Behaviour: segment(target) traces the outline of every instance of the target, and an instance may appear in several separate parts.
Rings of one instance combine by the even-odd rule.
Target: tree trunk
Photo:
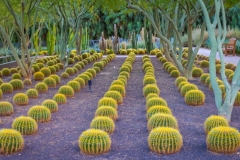
[[[225,102],[218,111],[218,114],[226,118],[229,123],[231,120],[231,118],[233,107],[234,106],[229,103],[227,103]]]

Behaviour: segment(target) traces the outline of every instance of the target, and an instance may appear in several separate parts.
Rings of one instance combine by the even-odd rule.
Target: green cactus
[[[155,113],[157,114],[152,115],[150,119],[149,117],[148,124],[148,130],[150,131],[155,128],[160,127],[168,127],[176,129],[178,129],[178,123],[175,117],[169,114],[159,113]]]
[[[185,96],[188,91],[193,90],[198,90],[198,87],[196,85],[192,84],[187,84],[182,87],[180,93],[181,91],[182,96]]]
[[[119,77],[121,75],[126,77],[128,80],[130,78],[130,74],[128,72],[124,71],[123,71],[119,73]]]
[[[146,98],[147,96],[147,95],[151,93],[155,93],[159,95],[160,95],[160,91],[158,87],[156,87],[158,86],[153,84],[150,84],[146,85],[143,89],[143,94]]]
[[[119,85],[123,87],[125,87],[125,84],[120,80],[114,80],[111,85]]]
[[[12,104],[6,101],[2,101],[1,103],[0,101],[0,114],[1,116],[5,116],[12,115],[14,111]]]
[[[67,99],[65,95],[63,94],[55,94],[53,98],[53,100],[57,102],[59,104],[65,104],[67,101]]]
[[[69,74],[65,72],[64,71],[61,75],[61,78],[69,78]]]
[[[180,83],[179,83],[178,88],[181,92],[182,87],[188,84],[191,84],[187,81],[184,81]]]
[[[115,99],[117,103],[120,104],[122,103],[123,99],[122,95],[117,91],[107,91],[104,96],[105,97],[109,97],[114,99],[114,101]]]
[[[240,92],[238,92],[234,102],[234,106],[240,106]]]
[[[41,105],[47,107],[51,112],[52,113],[59,111],[58,110],[58,103],[56,101],[49,99],[47,99],[43,101]]]
[[[14,95],[13,99],[13,103],[17,105],[27,105],[29,102],[28,96],[24,93],[18,93]]]
[[[97,67],[101,70],[103,70],[104,66],[103,63],[99,62],[95,62],[93,65],[93,67]]]
[[[2,74],[3,76],[7,76],[11,75],[10,69],[6,68],[3,68],[2,70]]]
[[[108,106],[112,107],[117,110],[118,109],[118,105],[116,101],[117,100],[115,100],[112,98],[104,97],[100,99],[98,103],[98,107],[104,106]]]
[[[26,135],[31,135],[36,133],[38,129],[38,125],[36,121],[33,118],[24,116],[19,116],[21,117],[18,117],[14,120],[12,124],[12,128],[20,132],[21,134]]]
[[[178,70],[175,66],[171,66],[167,69],[168,73],[170,73],[174,70]]]
[[[30,108],[28,112],[28,116],[31,117],[37,121],[35,122],[43,123],[47,122],[51,120],[51,112],[47,107],[43,106],[34,106]]]
[[[192,72],[192,76],[195,77],[199,77],[204,73],[202,69],[200,68],[194,67],[196,68],[193,68]]]
[[[85,131],[80,135],[78,142],[79,147],[82,152],[84,153],[93,155],[100,154],[104,153],[110,150],[111,144],[111,140],[108,134],[102,130],[90,129]]]
[[[119,71],[120,72],[124,72],[122,71],[130,73],[131,72],[129,68],[124,66],[122,66]]]
[[[73,79],[73,81],[77,81],[79,83],[80,87],[80,88],[84,88],[85,86],[85,80],[84,80],[81,78],[77,78]]]
[[[82,73],[86,75],[90,78],[88,79],[92,79],[93,77],[93,75],[89,72],[84,71],[86,72]]]
[[[181,135],[178,130],[172,128],[164,127],[160,127],[153,129],[150,133],[148,137],[148,143],[150,150],[162,154],[170,154],[178,152],[182,148],[183,144],[182,136]]]
[[[31,88],[27,90],[26,94],[28,97],[29,98],[38,98],[38,91],[35,89],[31,89]]]
[[[207,143],[207,148],[211,151],[219,153],[235,153],[239,149],[240,143],[240,138],[238,130],[234,128],[229,127],[225,127],[219,126],[221,127],[216,127],[214,128],[208,133],[206,141]]]
[[[146,97],[146,102],[151,98],[160,98],[158,97],[160,96],[155,93],[151,93],[147,95],[149,96]]]
[[[75,64],[74,67],[75,67],[80,71],[82,69],[81,65],[77,64]]]
[[[12,80],[15,79],[17,79],[22,80],[22,76],[18,73],[14,73],[12,76]]]
[[[205,68],[209,67],[209,61],[205,60],[204,59],[201,63],[200,61],[200,67]]]
[[[125,76],[119,76],[117,80],[118,80],[124,83],[125,87],[127,85],[127,81]]]
[[[83,69],[85,68],[85,64],[82,62],[78,62],[77,64],[81,66],[82,70]]]
[[[99,73],[101,71],[99,67],[93,67],[93,69],[97,72],[95,73]]]
[[[35,81],[39,81],[43,80],[45,76],[44,75],[42,72],[38,72],[34,73],[34,76],[33,77]]]
[[[180,72],[178,70],[174,70],[170,72],[170,76],[173,78],[176,78],[180,76]]]
[[[117,120],[118,116],[117,110],[114,108],[110,106],[101,106],[100,108],[99,106],[95,113],[95,117],[100,116],[109,117],[115,121]]]
[[[54,61],[51,60],[46,63],[48,65],[46,66],[51,66],[55,65]]]
[[[202,105],[205,101],[205,96],[203,92],[199,90],[191,90],[187,92],[184,98],[185,98],[186,105],[187,104],[193,106],[197,106]]]
[[[146,77],[145,79],[144,77],[143,84],[145,86],[149,84],[156,84],[156,79],[153,77]]]
[[[37,63],[38,67],[41,69],[45,67],[46,66],[42,63]]]
[[[115,126],[114,122],[111,118],[107,117],[100,116],[96,117],[92,120],[92,121],[90,125],[90,128],[95,129],[99,129],[104,131],[110,134],[114,132]]]
[[[125,97],[126,92],[124,87],[120,85],[111,85],[109,89],[109,91],[117,91],[123,96],[121,97]]]
[[[91,69],[88,69],[85,71],[91,73],[94,78],[96,75],[96,71],[94,69],[90,68]]]
[[[45,67],[43,68],[41,68],[40,71],[41,72],[44,74],[44,77],[47,77],[51,75],[51,70],[49,68]]]
[[[146,110],[149,110],[151,107],[160,105],[161,106],[168,106],[167,102],[162,98],[159,97],[157,98],[154,97],[149,99],[148,100],[146,104]]]
[[[60,84],[60,77],[57,75],[50,75],[49,77],[54,79],[56,83],[56,84]]]
[[[0,132],[0,153],[5,154],[11,154],[15,152],[21,151],[24,147],[24,140],[20,132],[17,131],[13,129],[1,129]]]
[[[9,82],[11,85],[12,85],[14,90],[20,90],[24,88],[24,84],[23,84],[22,80],[16,79],[14,79]]]
[[[78,78],[82,78],[85,82],[86,85],[88,82],[88,80],[90,80],[90,78],[87,74],[83,73],[79,75]]]
[[[23,84],[27,86],[28,85],[32,85],[32,81],[29,79],[25,79],[23,82]]]
[[[175,84],[178,88],[178,85],[182,82],[187,82],[187,79],[184,77],[180,77],[182,76],[178,77],[175,81]]]
[[[3,83],[0,85],[0,89],[1,89],[3,93],[9,93],[13,92],[13,86],[9,83]]]
[[[230,69],[226,69],[225,72],[226,77],[229,78],[229,77],[232,73],[233,75],[234,73],[235,72]]]
[[[50,70],[51,74],[56,74],[56,70],[54,66],[48,66],[50,67],[46,67]]]
[[[220,116],[212,115],[210,116],[205,120],[204,125],[204,129],[206,133],[210,132],[213,128],[223,126],[223,127],[227,127],[229,126],[227,121],[224,117]]]
[[[44,83],[49,87],[47,88],[56,88],[56,83],[55,79],[51,78],[52,77],[48,77],[44,79],[43,82]]]
[[[55,72],[58,72],[60,69],[58,65],[53,65],[54,69],[55,67]],[[51,72],[52,74],[52,69]]]
[[[65,66],[61,63],[57,63],[58,67],[61,69],[65,68],[63,67]]]
[[[65,72],[69,74],[69,76],[74,75],[74,71],[73,68],[69,67],[67,68],[66,68]]]
[[[200,81],[203,83],[205,83],[206,79],[211,75],[207,73],[203,73],[200,78]]]
[[[170,109],[171,108],[166,107],[168,106],[164,106],[156,105],[158,106],[154,106],[147,110],[147,114],[146,115],[148,120],[154,115],[158,113],[160,113],[172,115],[172,113]]]
[[[11,68],[10,71],[11,74],[18,73],[18,70],[15,68]]]
[[[58,93],[63,94],[67,97],[74,97],[74,89],[73,91],[72,87],[65,85],[63,86],[62,86],[59,88]]]
[[[78,81],[72,80],[74,81],[70,81],[66,84],[69,86],[75,91],[73,92],[79,92],[80,90],[80,85]]]
[[[44,82],[40,82],[36,84],[35,87],[35,88],[38,92],[39,93],[44,93],[48,91],[48,87]]]
[[[225,66],[226,69],[231,69],[234,65],[235,67],[235,65],[231,63],[227,63]]]

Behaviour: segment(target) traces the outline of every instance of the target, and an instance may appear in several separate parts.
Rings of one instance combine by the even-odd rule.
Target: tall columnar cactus
[[[12,126],[12,128],[18,131],[22,134],[26,135],[30,135],[36,133],[38,129],[38,125],[36,121],[33,118],[24,116],[21,116],[17,118],[13,121]]]
[[[101,130],[94,129],[90,129],[85,131],[80,135],[78,142],[78,146],[79,144],[80,149],[83,153],[90,154],[101,154],[110,150],[111,144],[111,140],[108,134],[105,132]]]
[[[169,154],[175,153],[179,151],[180,151],[181,147],[182,147],[183,143],[182,137],[178,130],[172,128],[164,127],[159,127],[154,129],[150,132],[150,133],[148,137],[148,142],[149,148],[153,151],[158,153]]]
[[[137,49],[137,36],[134,30],[131,35],[132,39],[131,38],[132,46],[133,49]]]
[[[144,19],[144,36],[145,44],[147,52],[147,53],[151,53],[149,52],[153,49],[152,36],[152,28],[150,25],[149,30],[148,32],[147,29],[147,21],[145,17]]]
[[[1,129],[0,132],[0,153],[5,154],[9,154],[20,151],[23,149],[24,145],[24,140],[20,132],[17,131],[12,129]]]
[[[48,55],[53,55],[55,47],[56,41],[56,25],[55,22],[52,26],[52,30],[49,30],[47,34],[47,47]]]

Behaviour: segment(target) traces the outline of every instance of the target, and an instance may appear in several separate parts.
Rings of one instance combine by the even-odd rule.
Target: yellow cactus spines
[[[121,97],[125,97],[126,92],[124,87],[120,85],[111,85],[109,89],[109,91],[117,91],[123,96]]]
[[[110,150],[111,146],[111,140],[108,134],[105,132],[101,130],[94,129],[90,129],[85,131],[80,135],[78,142],[79,147],[82,152],[88,154],[92,154],[96,155],[97,154],[101,154],[106,152]]]
[[[74,75],[74,71],[73,68],[69,67],[67,68],[66,68],[65,72],[69,74],[70,76],[73,75]]]
[[[181,150],[183,143],[182,137],[179,131],[175,129],[166,127],[159,127],[154,129],[150,132],[150,133],[148,137],[148,143],[150,150],[151,150],[157,153],[164,154],[170,154],[175,153]]]
[[[168,73],[170,73],[174,70],[179,70],[174,66],[172,66],[167,69]]]
[[[148,111],[147,109],[147,115],[146,113],[147,119],[149,119],[154,115],[158,113],[162,113],[172,115],[172,113],[170,109],[166,106],[162,106],[159,105],[151,107]]]
[[[145,86],[149,84],[156,84],[156,79],[153,77],[146,77],[145,79],[144,77],[143,84]]]
[[[20,90],[24,88],[24,84],[23,84],[22,80],[16,79],[14,79],[9,82],[11,85],[12,85],[14,90]]]
[[[2,70],[2,74],[3,76],[7,76],[11,75],[10,69],[8,68],[3,68]]]
[[[84,80],[81,78],[77,78],[73,79],[73,80],[78,82],[80,86],[80,88],[84,88],[85,86],[85,80]]]
[[[178,88],[181,92],[181,89],[184,85],[189,84],[191,84],[189,82],[185,81],[181,82],[180,82],[178,86]]]
[[[28,85],[32,85],[32,81],[29,79],[25,79],[23,82],[23,84],[27,86]]]
[[[182,82],[186,82],[188,80],[184,77],[181,76],[177,78],[176,77],[175,84],[177,86]]]
[[[58,110],[58,103],[56,101],[49,99],[47,99],[43,101],[41,105],[47,107],[51,112],[52,113],[59,111]]]
[[[202,69],[200,68],[195,67],[195,68],[192,69],[192,76],[195,77],[199,77],[204,73]]]
[[[12,115],[14,111],[12,104],[6,101],[2,101],[1,103],[0,101],[0,114],[1,116],[5,116]]]
[[[65,66],[61,63],[57,63],[56,65],[58,65],[59,69],[63,69],[64,67]]]
[[[123,83],[121,80],[114,80],[111,85],[122,85],[120,86],[125,87],[124,81]]]
[[[90,81],[90,78],[87,74],[83,73],[79,75],[78,78],[82,78],[85,82],[86,85],[89,79]]]
[[[104,95],[104,97],[109,97],[114,99],[114,101],[115,99],[117,103],[120,104],[122,103],[123,99],[122,95],[120,95],[122,94],[117,91],[107,91]]]
[[[181,92],[182,96],[185,96],[186,93],[191,90],[198,90],[198,87],[196,85],[192,84],[188,84],[184,85],[181,89]]]
[[[3,93],[9,93],[13,92],[13,86],[9,83],[3,83],[0,85],[0,89],[1,89]]]
[[[33,118],[24,116],[21,116],[17,118],[13,121],[12,126],[12,128],[18,131],[22,134],[25,135],[31,135],[36,133],[38,129],[38,125],[36,121]]]
[[[240,139],[239,132],[237,129],[230,127],[223,127],[219,126],[221,127],[216,127],[214,128],[208,133],[206,141],[207,145],[207,148],[211,151],[219,153],[235,153],[239,149],[240,143]]]
[[[29,98],[38,98],[38,91],[35,89],[31,89],[31,88],[27,90],[26,94],[28,97]]]
[[[99,106],[95,113],[95,117],[100,116],[109,117],[115,121],[117,120],[118,116],[117,110],[114,108],[110,106],[101,106],[100,108]]]
[[[51,71],[51,74],[56,74],[56,68],[53,66],[48,66],[50,67],[46,67]]]
[[[67,101],[67,99],[65,95],[63,94],[55,94],[53,98],[53,100],[57,102],[59,104],[65,104]]]
[[[48,77],[44,79],[43,82],[44,83],[49,87],[47,88],[55,88],[56,87],[56,83],[55,79],[51,78],[52,77]]]
[[[37,72],[35,73],[34,73],[33,77],[35,81],[39,81],[43,80],[45,76],[44,75],[42,72]]]
[[[105,106],[110,106],[117,110],[118,106],[117,101],[115,99],[108,97],[104,97],[100,99],[98,103],[98,107]]]
[[[122,66],[119,71],[119,72],[123,72],[124,71],[130,73],[131,71],[128,67]]]
[[[207,73],[203,73],[200,78],[200,81],[203,83],[205,83],[205,80],[211,75]]]
[[[173,70],[170,72],[170,76],[174,78],[176,78],[180,76],[180,72],[177,70]]]
[[[29,103],[28,96],[26,94],[22,93],[18,93],[14,95],[13,99],[13,103],[19,105],[27,105]]]
[[[143,89],[143,94],[145,97],[149,96],[147,95],[151,93],[155,93],[159,95],[160,95],[160,91],[158,87],[156,86],[158,85],[153,84],[150,84],[146,85]]]
[[[3,154],[11,154],[15,152],[21,151],[24,147],[24,140],[20,132],[17,131],[13,129],[1,129],[0,132],[0,153]]]
[[[17,68],[11,68],[10,71],[11,74],[18,73],[18,72]]]
[[[114,132],[115,128],[115,126],[114,122],[111,118],[102,116],[97,116],[99,117],[95,117],[92,121],[90,125],[90,128],[95,129],[99,129],[104,131],[110,134]]]
[[[48,87],[44,82],[40,82],[36,84],[35,87],[35,88],[38,92],[39,93],[44,93],[48,91]]]
[[[100,71],[101,70],[104,68],[104,64],[100,62],[95,62],[93,65],[93,67],[99,67]]]
[[[146,104],[146,110],[150,109],[151,107],[159,105],[162,106],[168,106],[167,102],[162,98],[160,97],[155,97],[148,99],[148,100]]]
[[[42,63],[37,63],[37,66],[40,68],[38,69],[44,68],[45,65]],[[39,71],[40,71],[40,70],[39,69]]]
[[[34,106],[30,108],[28,112],[28,116],[36,120],[36,122],[43,123],[47,122],[51,120],[51,112],[47,107],[43,106]]]
[[[148,130],[150,131],[155,128],[160,127],[168,127],[176,129],[178,129],[178,123],[175,117],[169,114],[159,113],[155,113],[157,114],[152,115],[150,119],[148,121]]]
[[[63,86],[62,86],[59,88],[58,93],[63,94],[67,97],[74,97],[74,89],[73,91],[72,87],[65,85]]]
[[[204,104],[205,100],[205,95],[202,91],[198,90],[191,90],[187,92],[184,98],[186,103],[187,104],[193,106],[198,106]]]
[[[209,67],[209,61],[205,60],[203,60],[200,64],[200,65],[202,68],[206,68]]]
[[[99,73],[101,71],[100,68],[95,66],[95,67],[92,68],[97,72],[95,73]]]
[[[88,69],[85,71],[91,73],[94,78],[96,75],[96,71],[92,68]]]
[[[93,75],[89,72],[85,71],[84,74],[88,75],[88,76],[91,80],[93,77]]]
[[[124,76],[128,79],[130,78],[130,74],[128,72],[124,71],[123,71],[119,73],[119,75],[123,75]]]
[[[64,71],[61,75],[61,78],[69,78],[69,74],[65,72]]]
[[[14,73],[12,76],[12,81],[13,79],[17,79],[21,80],[22,78],[21,74],[17,73]]]
[[[221,126],[226,127],[228,127],[228,123],[226,119],[224,117],[220,116],[213,115],[209,117],[205,120],[204,127],[204,129],[206,133],[210,132],[213,128]]]
[[[78,81],[72,80],[74,81],[70,81],[66,84],[69,86],[75,91],[73,92],[79,92],[80,90],[80,85]]]
[[[82,69],[81,65],[77,64],[75,64],[74,67],[75,67],[80,71]]]
[[[49,68],[45,67],[43,68],[41,68],[40,71],[41,72],[43,73],[45,77],[47,77],[51,75],[51,70]]]
[[[56,82],[56,84],[60,84],[60,77],[57,75],[50,75],[49,77],[54,79]]]
[[[147,95],[149,96],[146,97],[146,102],[151,98],[159,98],[159,95],[155,93],[151,93]]]

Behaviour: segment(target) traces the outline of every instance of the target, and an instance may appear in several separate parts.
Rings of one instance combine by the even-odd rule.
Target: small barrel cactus
[[[37,72],[35,73],[34,73],[33,77],[35,81],[39,81],[43,80],[45,76],[44,75],[42,72]]]
[[[81,65],[77,64],[75,64],[74,67],[75,67],[80,71],[82,69]]]
[[[2,70],[2,74],[3,76],[7,76],[11,75],[10,69],[8,68],[3,68]]]
[[[53,98],[53,100],[57,102],[59,104],[65,104],[67,101],[67,99],[65,95],[63,94],[55,94]]]
[[[87,74],[83,73],[79,75],[78,78],[82,78],[85,82],[86,85],[88,82],[88,80],[90,80],[90,78]]]
[[[157,114],[152,115],[150,119],[148,121],[148,130],[150,131],[155,128],[160,127],[168,127],[176,129],[178,129],[178,123],[175,117],[169,114],[159,113],[155,113]]]
[[[127,86],[127,81],[124,76],[119,76],[117,80],[118,80],[124,83],[125,86]]]
[[[174,70],[178,70],[177,71],[179,70],[174,66],[172,66],[167,69],[168,73],[170,73]]]
[[[91,73],[94,78],[96,75],[96,71],[94,69],[90,68],[91,69],[88,69],[85,71]]]
[[[93,75],[89,72],[84,71],[86,72],[82,73],[88,75],[89,79],[92,79],[93,77]]]
[[[162,154],[170,154],[178,152],[182,148],[183,142],[182,137],[178,130],[172,128],[164,127],[159,127],[154,129],[150,132],[150,133],[148,137],[148,143],[150,150]]]
[[[114,122],[111,118],[107,117],[99,116],[97,117],[95,117],[92,121],[90,125],[90,128],[103,130],[104,131],[110,134],[114,132],[115,126]]]
[[[48,87],[44,82],[40,82],[36,84],[35,87],[35,88],[38,92],[39,93],[43,93],[48,91]]]
[[[125,87],[124,87],[120,85],[111,85],[109,89],[109,91],[117,91],[123,96],[121,97],[125,97],[126,91],[125,92]]]
[[[99,67],[101,71],[104,67],[104,65],[100,62],[95,62],[93,65],[93,67]]]
[[[171,108],[169,108],[166,106],[161,106],[157,105],[159,106],[155,106],[151,107],[148,111],[147,109],[147,115],[146,113],[147,119],[149,119],[154,115],[158,113],[162,113],[172,115],[172,113],[170,109]]]
[[[151,93],[147,95],[149,96],[146,97],[146,102],[151,98],[160,98],[158,97],[160,96],[155,93]]]
[[[184,85],[191,84],[187,81],[184,81],[180,83],[179,83],[178,88],[181,92],[181,89]]]
[[[1,89],[3,93],[9,93],[13,92],[13,86],[9,83],[3,83],[0,85],[0,89]]]
[[[124,71],[122,72],[120,72],[119,75],[123,75],[124,76],[128,79],[130,78],[130,74],[128,72]]]
[[[41,68],[40,71],[41,72],[44,74],[44,77],[47,77],[51,75],[51,70],[49,68],[45,67],[46,68]]]
[[[52,77],[48,77],[44,79],[43,82],[44,83],[49,87],[47,88],[55,88],[56,87],[56,83],[55,79],[51,78]]]
[[[60,84],[60,77],[57,75],[50,75],[49,77],[54,79],[56,83],[56,84]]]
[[[116,109],[112,108],[114,107],[108,106],[102,106],[98,108],[95,113],[95,117],[100,116],[109,117],[115,121],[117,120],[118,116]]]
[[[209,67],[209,62],[207,60],[203,60],[200,64],[200,67],[205,68]]]
[[[202,105],[205,101],[205,95],[202,91],[198,90],[191,90],[187,92],[184,98],[185,98],[186,105],[187,104],[193,106],[197,106]]]
[[[149,96],[147,95],[151,93],[155,93],[159,95],[160,95],[160,91],[158,87],[156,87],[158,86],[153,84],[150,84],[146,85],[143,89],[143,94],[145,97]]]
[[[51,112],[52,113],[59,111],[58,110],[58,103],[56,101],[49,99],[45,100],[44,100],[41,105],[47,107]]]
[[[180,77],[182,76],[178,77],[175,81],[175,85],[177,86],[182,82],[187,82],[187,79],[184,77]]]
[[[146,77],[145,79],[144,77],[143,84],[145,86],[149,84],[156,84],[156,79],[153,77]]]
[[[19,105],[27,105],[29,102],[28,96],[26,94],[22,93],[18,93],[14,95],[13,99],[13,103]]]
[[[74,72],[73,68],[69,67],[67,68],[66,68],[65,72],[69,74],[70,76],[74,74]]]
[[[18,72],[17,68],[11,68],[10,71],[11,74],[18,73]]]
[[[27,90],[26,94],[28,97],[29,98],[38,98],[38,91],[35,89],[31,89],[31,88]]]
[[[12,79],[17,79],[21,80],[22,78],[22,77],[19,73],[15,73],[12,75]]]
[[[14,111],[12,104],[8,102],[4,101],[0,102],[0,114],[1,116],[5,116],[12,115]]]
[[[25,79],[23,82],[24,85],[32,85],[32,81],[29,79]]]
[[[85,80],[81,78],[74,78],[73,80],[78,82],[80,86],[80,88],[84,88],[85,86]]]
[[[123,99],[121,94],[117,91],[107,91],[104,95],[104,97],[109,97],[114,99],[114,101],[115,99],[117,103],[120,104],[122,103]]]
[[[69,78],[69,74],[65,72],[64,71],[61,75],[61,78]]]
[[[173,70],[170,72],[170,76],[174,78],[176,78],[180,76],[180,72],[177,70]]]
[[[99,67],[93,67],[93,69],[97,72],[95,73],[99,73],[101,71]]]
[[[85,131],[80,135],[79,139],[78,144],[80,148],[80,149],[83,153],[90,154],[99,154],[104,153],[110,150],[111,144],[111,140],[108,134],[105,132],[101,130],[94,129],[90,129]]]
[[[168,106],[167,102],[162,98],[158,97],[154,98],[156,97],[154,97],[149,99],[148,100],[146,104],[146,110],[150,109],[151,107],[159,105],[162,106]]]
[[[30,108],[28,112],[28,116],[31,117],[36,120],[36,122],[44,123],[50,121],[51,117],[51,112],[47,107],[43,106],[34,106]]]
[[[196,68],[193,68],[192,72],[192,76],[195,77],[199,77],[204,73],[202,69],[200,68],[194,67]]]
[[[79,92],[80,90],[80,85],[78,81],[72,80],[74,81],[70,81],[66,84],[69,86],[75,91],[73,92]]]
[[[5,154],[9,154],[20,151],[24,148],[24,140],[20,132],[17,131],[13,129],[1,129],[0,132],[0,149],[1,147],[0,153]]]
[[[51,72],[51,74],[56,74],[56,70],[54,66],[49,66],[48,68]]]
[[[192,84],[188,84],[184,85],[181,89],[181,93],[184,97],[186,93],[191,90],[198,90],[198,87],[196,85]]]
[[[21,116],[17,118],[13,121],[12,126],[12,128],[18,131],[22,134],[25,135],[31,135],[36,133],[38,129],[38,125],[36,121],[33,118],[24,116]]]
[[[211,130],[212,129],[216,127],[222,126],[224,127],[228,127],[228,123],[226,119],[224,117],[220,116],[213,115],[209,117],[205,120],[204,127],[204,129],[206,133],[210,132]]]
[[[214,128],[208,133],[207,138],[206,140],[208,149],[211,151],[219,153],[232,153],[237,152],[238,148],[239,150],[240,142],[240,138],[238,130],[234,128],[228,127],[223,127],[219,126],[221,127],[216,127]]]
[[[115,102],[117,101],[112,98],[108,97],[103,97],[103,98],[99,100],[98,105],[98,107],[105,106],[110,106],[117,110],[118,106],[117,102]]]
[[[118,80],[114,80],[111,85],[120,85],[124,87],[125,87],[125,85],[122,81]]]
[[[14,90],[20,90],[24,88],[24,84],[23,84],[22,80],[16,79],[14,79],[9,82],[11,85],[12,85]]]
[[[200,81],[203,83],[205,83],[205,80],[211,75],[207,73],[203,73],[200,78]]]
[[[72,87],[65,85],[63,86],[62,86],[59,88],[58,93],[63,94],[67,97],[74,97],[74,89],[73,91]]]
[[[130,73],[131,71],[128,67],[122,66],[119,71],[120,72],[126,71],[126,72]]]

